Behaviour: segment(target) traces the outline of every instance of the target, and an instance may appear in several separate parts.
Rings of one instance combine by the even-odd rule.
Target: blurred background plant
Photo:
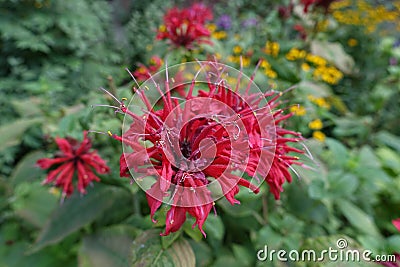
[[[185,1],[141,1],[119,0],[108,1],[0,0],[0,7],[0,167],[0,266],[58,266],[140,266],[154,264],[190,266],[194,262],[199,266],[252,266],[265,264],[256,260],[256,251],[267,245],[272,249],[323,249],[334,245],[338,236],[346,238],[354,249],[371,249],[375,254],[400,252],[400,236],[391,221],[399,217],[400,192],[400,66],[400,1],[317,1],[309,5],[307,1],[249,1],[241,0],[204,2],[212,11],[214,19],[203,22],[208,33],[202,36],[208,41],[189,47],[177,47],[164,40],[156,40],[157,31],[165,24],[164,15],[171,7],[190,8]],[[295,169],[300,179],[285,185],[281,199],[277,202],[265,189],[257,195],[240,192],[241,205],[231,206],[225,201],[216,202],[217,217],[210,215],[204,226],[208,238],[203,239],[199,230],[190,228],[193,221],[186,222],[182,230],[167,237],[159,237],[164,219],[155,224],[151,223],[144,193],[134,184],[119,177],[119,157],[122,147],[105,135],[89,134],[94,146],[110,167],[111,175],[100,175],[101,182],[88,187],[88,194],[82,197],[76,192],[60,206],[61,189],[40,185],[47,174],[33,165],[39,158],[50,157],[57,149],[53,138],[69,136],[82,141],[82,130],[120,131],[122,119],[111,110],[98,108],[92,110],[91,105],[113,101],[96,89],[102,86],[120,98],[132,96],[134,84],[124,68],[129,68],[141,83],[149,72],[154,73],[169,65],[195,60],[215,60],[242,69],[249,76],[259,61],[260,65],[255,77],[256,84],[264,91],[271,89],[281,91],[295,85],[296,89],[286,92],[283,96],[294,116],[288,121],[287,128],[304,133],[312,158],[302,158],[313,170]],[[276,266],[317,266],[304,263],[283,263],[275,262]],[[160,210],[159,218],[165,217],[165,210]]]

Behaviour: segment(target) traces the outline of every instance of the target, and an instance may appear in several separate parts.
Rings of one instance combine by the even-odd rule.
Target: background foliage
[[[303,15],[301,6],[296,6],[289,16],[283,18],[278,9],[289,5],[289,1],[252,1],[238,0],[207,3],[214,10],[214,20],[211,25],[213,46],[205,45],[192,50],[173,49],[165,42],[154,40],[166,8],[186,3],[154,0],[145,2],[124,0],[102,1],[0,0],[0,166],[0,266],[57,266],[144,266],[152,264],[160,266],[254,266],[267,264],[256,260],[256,252],[267,244],[270,249],[323,249],[334,245],[338,237],[345,237],[354,248],[372,250],[375,254],[400,252],[400,236],[390,222],[400,216],[400,130],[399,126],[400,108],[400,47],[399,42],[400,2],[383,0],[381,4],[365,1],[341,1],[333,4],[329,13],[319,10]],[[163,223],[152,224],[144,193],[127,179],[119,178],[118,158],[121,152],[121,146],[104,135],[91,135],[96,148],[112,169],[112,173],[90,188],[86,196],[74,195],[61,205],[59,190],[40,185],[46,174],[34,166],[37,159],[49,156],[56,149],[53,138],[57,136],[81,138],[83,129],[120,131],[122,117],[115,116],[112,110],[91,109],[90,105],[110,101],[95,88],[105,87],[120,97],[130,97],[133,84],[124,68],[135,70],[140,63],[147,64],[153,54],[166,59],[170,65],[193,59],[206,59],[213,55],[222,62],[239,68],[241,55],[245,73],[251,74],[259,58],[264,58],[255,80],[262,90],[274,89],[283,91],[294,84],[298,88],[283,95],[296,116],[291,119],[289,128],[302,132],[307,139],[305,144],[311,152],[304,160],[313,170],[297,169],[299,178],[286,186],[281,200],[275,202],[265,187],[258,196],[242,191],[238,198],[242,205],[233,206],[222,200],[216,204],[217,216],[210,215],[205,225],[206,239],[187,222],[182,230],[167,237],[158,237]],[[231,17],[231,27],[219,27],[218,20],[223,14]],[[275,266],[316,266],[308,263],[284,263],[274,262]],[[166,215],[163,210],[156,215],[161,218]],[[379,8],[380,16],[372,16]],[[319,75],[330,71],[332,76]],[[300,24],[304,32],[296,30]]]

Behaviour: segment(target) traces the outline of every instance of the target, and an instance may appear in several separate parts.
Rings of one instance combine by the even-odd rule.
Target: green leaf
[[[242,265],[243,266],[252,266],[252,264],[254,260],[254,255],[253,255],[251,250],[248,247],[239,245],[237,244],[233,244],[232,247],[233,253],[235,257]]]
[[[399,173],[400,173],[400,158],[399,154],[398,154],[392,150],[386,147],[381,147],[383,148],[378,148],[377,153],[378,156],[382,162],[383,165],[388,168],[392,169],[394,172]]]
[[[301,81],[298,86],[300,91],[305,95],[311,95],[315,97],[328,97],[332,95],[332,91],[330,87],[325,84],[316,82],[308,81]]]
[[[14,186],[22,182],[29,182],[33,181],[37,179],[43,174],[45,173],[44,170],[40,169],[41,168],[35,166],[36,163],[38,159],[46,157],[45,156],[45,154],[41,151],[36,151],[28,154],[21,160],[18,163],[14,169],[10,177],[11,184]]]
[[[189,243],[185,239],[181,238],[177,240],[167,249],[162,249],[161,239],[159,235],[159,230],[153,229],[144,232],[133,241],[133,266],[175,266],[188,267],[195,266],[195,258],[194,253]]]
[[[34,118],[36,119],[21,119],[14,121],[14,122],[3,125],[0,128],[0,151],[1,151],[8,147],[16,145],[20,143],[20,139],[24,132],[31,126],[37,123],[43,121],[39,118]]]
[[[79,253],[79,257],[80,267],[107,267],[111,266],[116,267],[129,267],[133,256],[131,254],[133,238],[125,233],[118,231],[114,231],[114,229],[106,229],[99,233],[87,236],[84,237]]]
[[[96,184],[93,189],[89,189],[87,194],[81,197],[77,193],[68,199],[53,213],[40,233],[38,238],[31,251],[37,251],[44,247],[58,242],[70,234],[76,231],[89,223],[93,222],[98,217],[102,215],[105,210],[113,204],[116,197],[121,194],[125,193],[125,190],[115,187]]]
[[[333,166],[343,166],[347,163],[349,156],[348,157],[348,152],[345,146],[338,141],[334,139],[330,138],[327,138],[325,142],[328,146],[329,150],[329,164]]]
[[[35,97],[31,97],[31,98],[20,100],[16,100],[12,102],[12,104],[14,108],[18,113],[19,114],[24,117],[30,117],[38,115],[42,114],[41,113],[39,106],[42,102],[40,98]]]
[[[196,266],[210,266],[213,257],[213,253],[212,249],[208,246],[206,242],[202,241],[197,241],[189,239],[188,241],[190,244],[195,254],[196,262]]]
[[[19,184],[15,189],[15,193],[11,205],[17,215],[36,227],[42,228],[46,221],[46,220],[56,206],[57,204],[57,197],[49,193],[49,189],[43,186],[38,182],[34,183],[23,183]]]
[[[353,227],[357,229],[362,233],[373,236],[380,237],[380,234],[372,218],[369,216],[362,210],[353,204],[346,200],[338,200],[337,204],[338,208],[343,214]]]
[[[376,139],[380,142],[389,146],[396,150],[397,150],[398,153],[400,153],[400,137],[397,136],[385,131],[381,131],[376,135]]]
[[[179,231],[172,233],[166,236],[161,236],[161,240],[162,246],[163,249],[167,249],[169,247],[180,237],[182,232],[181,229]]]
[[[222,240],[225,231],[223,222],[222,221],[220,217],[220,216],[213,215],[209,215],[204,225],[204,230],[206,233],[206,234],[211,236],[218,240]]]

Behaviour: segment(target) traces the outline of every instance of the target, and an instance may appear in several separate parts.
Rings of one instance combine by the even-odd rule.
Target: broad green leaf
[[[189,243],[185,239],[181,238],[177,240],[166,250],[162,248],[161,239],[159,235],[159,230],[153,229],[144,232],[133,241],[133,266],[153,266],[190,267],[195,266],[195,258],[194,253]]]
[[[386,147],[382,147],[377,149],[377,154],[385,167],[392,169],[394,172],[399,173],[400,173],[400,158],[399,154],[390,149]]]
[[[332,166],[340,166],[344,167],[348,160],[349,156],[348,157],[348,152],[345,146],[338,141],[334,139],[330,138],[327,138],[325,142],[328,146],[329,150],[329,160],[328,164]]]
[[[44,171],[35,165],[38,159],[45,157],[45,154],[41,151],[35,151],[37,152],[32,152],[28,154],[21,160],[18,163],[14,169],[10,177],[11,183],[14,186],[22,182],[28,182],[33,181],[36,179],[41,178],[41,175],[44,174]]]
[[[196,266],[210,266],[213,256],[213,252],[211,248],[209,247],[205,241],[197,241],[189,239],[188,240],[194,252],[196,260]]]
[[[243,265],[241,266],[252,266],[252,264],[255,258],[252,252],[249,248],[248,246],[239,245],[237,244],[233,244],[232,247],[233,253],[238,262],[239,262]]]
[[[380,236],[379,230],[377,228],[372,218],[369,216],[362,210],[353,204],[346,200],[342,199],[337,201],[338,208],[343,214],[353,227],[357,229],[362,233],[378,237]]]
[[[42,119],[38,118],[33,118],[29,119],[20,119],[10,123],[1,126],[0,129],[0,151],[4,150],[6,148],[17,144],[20,143],[20,139],[24,132],[31,126],[42,121]]]
[[[359,184],[358,178],[355,176],[349,173],[344,173],[340,171],[338,172],[332,171],[328,177],[329,177],[329,191],[333,198],[339,198],[343,197],[347,198],[351,196],[355,191],[357,188]]]
[[[376,139],[380,142],[389,146],[396,150],[397,150],[398,153],[400,153],[400,137],[397,136],[385,131],[381,131],[376,135]]]
[[[13,200],[10,204],[17,215],[34,226],[38,228],[42,228],[45,224],[46,220],[56,206],[58,198],[54,195],[49,192],[49,188],[43,186],[38,182],[34,183],[21,183],[16,186]]]
[[[134,238],[129,234],[130,230],[128,228],[125,232],[115,231],[112,229],[107,229],[107,230],[84,237],[79,253],[79,257],[80,267],[107,267],[111,266],[116,267],[129,267],[132,259],[131,251]]]
[[[58,242],[67,236],[93,221],[100,216],[102,216],[104,211],[113,204],[118,195],[125,193],[125,190],[112,186],[107,186],[99,184],[95,184],[94,188],[88,190],[87,194],[83,196],[79,196],[77,193],[68,199],[57,209],[53,213],[40,233],[31,251],[37,251],[44,247]]]
[[[180,237],[182,232],[181,229],[176,232],[172,233],[171,233],[167,236],[161,236],[161,240],[162,246],[163,249],[167,249],[170,246]]]
[[[222,240],[225,231],[223,222],[222,221],[220,217],[212,214],[210,214],[207,218],[207,219],[204,225],[204,230],[206,233],[206,234],[211,236],[218,240]]]

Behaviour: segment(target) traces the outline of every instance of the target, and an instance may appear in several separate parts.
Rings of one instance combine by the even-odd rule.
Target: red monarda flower
[[[86,193],[85,188],[93,181],[100,181],[99,177],[94,174],[93,169],[100,174],[108,173],[109,169],[104,160],[98,155],[96,151],[91,150],[91,141],[87,136],[87,132],[84,130],[84,138],[81,143],[73,138],[56,138],[55,140],[60,150],[60,151],[56,153],[54,158],[42,158],[37,161],[38,166],[43,169],[48,169],[58,164],[58,166],[49,172],[46,179],[44,180],[44,184],[53,183],[57,187],[62,189],[64,197],[72,194],[74,190],[73,187],[73,176],[77,171],[77,185],[79,192],[83,194]]]
[[[175,7],[167,11],[164,17],[164,24],[159,27],[156,38],[160,40],[168,39],[171,43],[177,47],[182,46],[186,48],[192,48],[194,44],[207,43],[212,43],[206,38],[210,36],[210,31],[206,28],[205,23],[213,18],[212,11],[204,5],[197,3],[188,8],[182,9]]]
[[[232,204],[240,204],[235,197],[242,185],[257,194],[260,188],[254,182],[265,180],[276,199],[279,199],[283,184],[292,180],[289,170],[293,164],[302,165],[295,156],[289,155],[290,152],[304,153],[288,144],[300,141],[300,133],[287,130],[282,127],[282,123],[291,116],[278,107],[280,103],[278,99],[281,94],[273,91],[265,92],[251,92],[252,75],[249,86],[243,88],[242,73],[238,74],[236,87],[225,82],[223,71],[227,66],[212,62],[199,63],[200,69],[191,82],[185,98],[172,97],[170,93],[172,83],[167,74],[164,83],[159,82],[155,76],[150,79],[161,96],[161,106],[153,107],[146,94],[150,89],[137,89],[136,96],[144,103],[143,108],[137,106],[138,101],[134,101],[133,111],[120,101],[118,110],[126,114],[124,124],[129,128],[120,136],[109,133],[113,138],[122,142],[126,148],[120,159],[120,176],[127,177],[133,176],[139,184],[143,183],[152,218],[163,202],[172,205],[166,216],[166,227],[164,235],[177,231],[185,221],[187,212],[196,219],[195,224],[205,236],[202,227],[217,198],[224,197]],[[204,69],[203,83],[197,83],[202,69]],[[136,113],[141,109],[144,115]],[[245,178],[245,173],[251,180]],[[164,92],[160,85],[164,85]],[[158,99],[152,102],[157,103]]]

